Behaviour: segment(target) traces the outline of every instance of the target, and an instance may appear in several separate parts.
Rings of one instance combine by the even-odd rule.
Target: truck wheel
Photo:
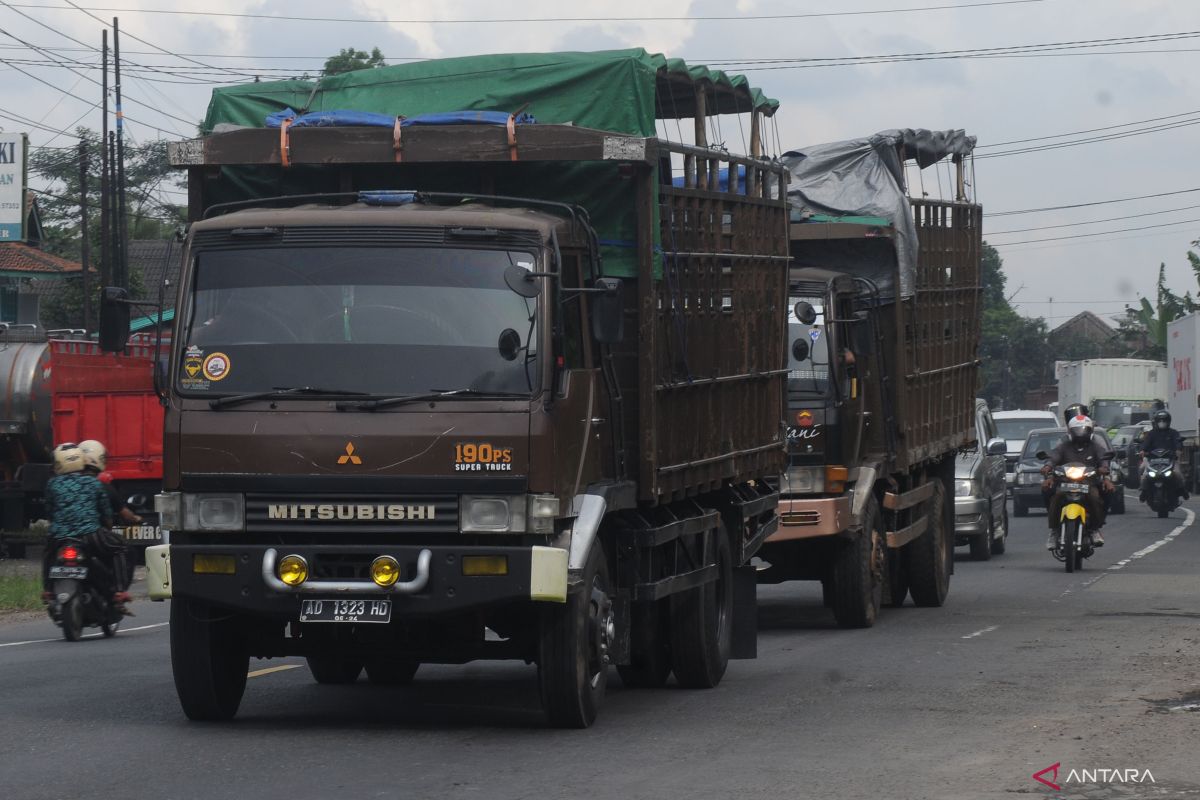
[[[569,593],[565,604],[546,607],[541,623],[538,663],[539,688],[544,710],[551,725],[563,728],[586,728],[593,722],[606,691],[608,675],[608,645],[613,635],[612,591],[607,564],[601,543],[597,540],[593,545],[586,561],[580,588]]]
[[[992,553],[992,541],[995,534],[995,527],[992,512],[989,506],[987,513],[988,522],[987,525],[987,530],[982,534],[971,538],[969,543],[970,547],[970,556],[972,560],[979,561],[985,561],[990,560]]]
[[[348,659],[336,654],[322,654],[306,657],[309,669],[315,681],[320,684],[348,684],[356,682],[363,669],[363,664],[361,660]]]
[[[832,609],[839,626],[846,628],[868,628],[875,623],[883,597],[883,570],[886,565],[880,513],[875,500],[871,498],[867,502],[864,512],[862,531],[850,541],[841,543],[836,553],[832,571]]]
[[[713,551],[718,572],[716,581],[672,595],[670,599],[672,665],[678,683],[685,688],[712,688],[719,683],[725,672],[731,652],[733,609],[733,573],[732,552],[724,524],[720,523],[716,529],[707,535],[713,537]]]
[[[649,603],[638,603],[633,606],[631,617],[631,664],[619,665],[617,669],[625,688],[659,688],[665,684],[671,672],[671,657],[668,634],[669,630],[669,604],[663,600]]]
[[[934,492],[927,505],[928,527],[919,537],[904,547],[910,592],[915,604],[922,607],[940,607],[944,602],[949,586],[949,574],[946,549],[945,486],[939,478],[934,477],[935,485]]]
[[[411,684],[421,663],[410,658],[401,657],[397,658],[375,658],[366,660],[364,665],[369,682],[376,685],[401,686]]]
[[[991,545],[991,551],[993,555],[1001,555],[1005,553],[1006,549],[1007,538],[1009,533],[1009,522],[1007,508],[1006,504],[1002,509],[1002,518],[999,535],[993,537]]]
[[[223,612],[217,613],[205,603],[176,596],[171,602],[170,617],[170,643],[174,683],[183,710],[188,719],[209,721],[230,719],[236,714],[245,689],[248,664],[248,654],[236,619]]]

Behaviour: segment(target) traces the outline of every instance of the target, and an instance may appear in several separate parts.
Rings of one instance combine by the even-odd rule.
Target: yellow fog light
[[[308,564],[301,555],[286,555],[280,560],[278,571],[280,579],[289,586],[299,586],[308,578]]]
[[[200,554],[193,554],[193,574],[220,574],[231,575],[236,574],[236,561],[234,555]]]
[[[507,556],[502,555],[490,556],[474,555],[476,556],[463,556],[461,560],[461,568],[463,576],[502,576],[508,574]]]
[[[396,559],[390,556],[380,556],[373,561],[370,567],[370,574],[373,581],[381,587],[388,587],[396,583],[400,575],[400,568]]]

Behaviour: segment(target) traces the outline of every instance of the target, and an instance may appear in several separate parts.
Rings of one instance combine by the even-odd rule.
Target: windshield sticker
[[[202,358],[191,356],[190,355],[184,359],[183,368],[188,378],[194,379],[198,376],[202,369]]]
[[[455,471],[512,471],[513,452],[511,448],[500,448],[486,442],[479,443],[460,443],[455,445]]]
[[[809,336],[814,344],[817,342],[821,335],[821,331],[819,327],[813,327],[809,332]]]
[[[228,357],[223,353],[217,352],[209,355],[203,360],[202,370],[204,377],[211,381],[220,381],[228,375],[230,367],[230,363]]]
[[[201,358],[204,354],[204,350],[195,345],[190,345],[185,352],[185,357],[190,358]]]

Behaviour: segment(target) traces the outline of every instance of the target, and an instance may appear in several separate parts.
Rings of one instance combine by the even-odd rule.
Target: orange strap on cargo
[[[510,161],[519,161],[518,156],[515,129],[516,113],[512,113],[508,118],[506,126],[507,127],[508,143],[510,154]]]
[[[280,128],[280,137],[281,165],[286,168],[290,166],[290,139],[288,131],[293,119],[289,118],[282,121]]]
[[[402,163],[402,121],[406,118],[402,115],[398,115],[395,119],[393,133],[393,149],[395,154],[394,159],[396,163]]]

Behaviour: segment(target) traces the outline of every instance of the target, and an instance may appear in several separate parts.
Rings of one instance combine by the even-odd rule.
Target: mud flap
[[[734,659],[752,659],[757,657],[757,606],[756,602],[757,572],[755,566],[746,565],[733,568],[733,625],[730,657]]]

